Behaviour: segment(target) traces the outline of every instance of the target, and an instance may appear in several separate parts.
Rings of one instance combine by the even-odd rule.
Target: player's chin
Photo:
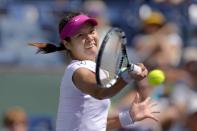
[[[89,53],[92,54],[97,54],[98,50],[98,47],[94,46],[93,47],[86,49],[86,51],[89,55]]]
[[[92,50],[87,52],[86,53],[86,57],[91,60],[94,60],[95,61],[97,56],[97,52]]]

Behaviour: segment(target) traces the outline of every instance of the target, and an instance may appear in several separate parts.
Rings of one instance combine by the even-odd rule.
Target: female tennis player
[[[70,64],[66,67],[65,73],[62,79],[60,90],[59,104],[56,127],[56,131],[104,131],[108,128],[129,128],[134,122],[142,120],[146,118],[151,118],[157,120],[154,113],[158,113],[158,111],[153,110],[153,106],[156,104],[148,98],[144,102],[138,103],[139,99],[138,94],[134,101],[129,110],[123,111],[116,115],[108,118],[108,110],[110,106],[110,100],[109,98],[117,94],[120,90],[124,88],[127,83],[125,79],[121,77],[117,80],[116,84],[110,88],[106,88],[98,87],[95,76],[95,67],[96,65],[95,60],[97,55],[99,39],[98,34],[96,30],[97,21],[95,19],[91,18],[86,15],[81,13],[76,13],[70,12],[59,22],[59,32],[61,40],[59,47],[53,45],[48,43],[31,43],[31,45],[38,47],[42,53],[49,53],[57,51],[61,51],[66,50],[69,54],[72,60]],[[142,79],[147,76],[147,70],[142,63],[138,65],[142,68],[142,73],[135,74],[128,72],[129,78]]]

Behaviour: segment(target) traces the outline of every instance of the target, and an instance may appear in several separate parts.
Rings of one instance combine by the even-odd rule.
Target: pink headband
[[[81,15],[76,16],[71,19],[64,27],[60,33],[60,37],[63,41],[66,37],[70,37],[75,35],[82,25],[86,22],[90,22],[95,26],[98,24],[96,20],[85,15],[81,14]]]

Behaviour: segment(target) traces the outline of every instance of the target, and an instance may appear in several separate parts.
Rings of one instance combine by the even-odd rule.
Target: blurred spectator
[[[178,106],[181,106],[182,110],[184,108],[186,113],[192,113],[197,111],[197,54],[197,48],[192,50],[194,51],[192,53],[191,49],[188,53],[188,50],[185,50],[184,55],[185,60],[184,69],[189,73],[189,77],[191,78],[185,78],[182,76],[184,79],[181,79],[181,81],[177,81],[177,82],[174,86],[172,94],[172,98],[173,102],[174,103]],[[192,58],[191,54],[194,55]],[[188,57],[189,56],[191,57]],[[187,58],[189,59],[186,59]]]
[[[27,115],[25,111],[20,107],[14,107],[10,108],[4,113],[3,118],[3,126],[5,131],[27,131]]]
[[[140,57],[139,61],[143,61],[149,65],[151,65],[154,67],[161,67],[176,66],[180,63],[181,57],[182,44],[182,40],[180,36],[177,28],[174,24],[170,23],[167,23],[167,21],[165,21],[165,17],[159,12],[152,12],[151,14],[142,20],[142,33],[134,38],[134,48],[137,52]]]
[[[168,80],[168,85],[170,85],[171,86],[170,97],[169,96],[170,105],[163,116],[163,128],[172,130],[173,131],[185,131],[185,123],[187,120],[188,115],[190,115],[197,111],[197,82],[196,84],[197,78],[197,59],[196,50],[193,52],[189,53],[188,50],[184,50],[183,56],[184,60],[184,68],[168,70],[167,74]],[[191,57],[191,53],[195,55]]]

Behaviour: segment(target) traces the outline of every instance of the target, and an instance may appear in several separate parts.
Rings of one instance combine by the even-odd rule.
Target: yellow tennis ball
[[[165,79],[165,75],[163,71],[158,69],[157,69],[150,71],[150,72],[147,77],[148,79],[149,84],[153,85],[154,86],[159,85],[163,83]]]

